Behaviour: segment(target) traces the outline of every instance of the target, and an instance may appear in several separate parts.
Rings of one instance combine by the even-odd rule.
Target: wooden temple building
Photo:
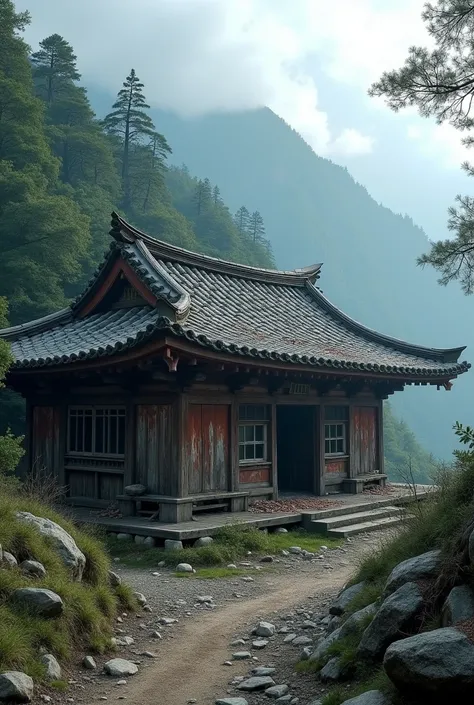
[[[158,521],[177,522],[191,519],[194,512],[204,509],[245,510],[253,498],[277,498],[280,493],[326,493],[360,491],[367,483],[384,482],[382,399],[407,385],[432,385],[449,390],[452,380],[470,367],[458,359],[464,348],[432,349],[396,340],[360,325],[331,304],[316,286],[321,265],[286,272],[258,269],[193,253],[147,236],[113,213],[110,251],[82,295],[68,308],[38,320],[0,331],[0,337],[10,342],[15,360],[7,382],[27,400],[27,461],[29,468],[54,473],[67,490],[69,503],[85,507],[100,507],[118,503],[124,515],[153,514]],[[147,490],[139,497],[131,497],[124,489],[133,484],[142,484]]]

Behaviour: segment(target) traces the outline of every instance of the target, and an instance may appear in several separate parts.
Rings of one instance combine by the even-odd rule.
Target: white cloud
[[[345,128],[342,132],[333,142],[333,150],[335,154],[340,154],[350,156],[364,155],[372,151],[374,140],[370,137],[364,135],[358,131],[352,128]]]

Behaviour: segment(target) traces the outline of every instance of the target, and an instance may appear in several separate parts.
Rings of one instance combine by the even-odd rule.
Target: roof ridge
[[[118,242],[129,245],[139,241],[143,243],[154,258],[171,259],[181,263],[244,278],[264,281],[272,283],[304,286],[307,282],[313,283],[318,281],[322,264],[320,263],[292,270],[275,270],[236,263],[226,260],[194,252],[160,240],[153,237],[132,226],[114,211],[112,215],[110,235]]]
[[[323,294],[320,289],[309,283],[308,284],[308,289],[316,302],[328,313],[332,316],[335,317],[348,328],[374,342],[379,343],[387,347],[392,347],[399,351],[413,355],[447,363],[453,362],[454,363],[458,362],[459,357],[467,346],[452,348],[442,349],[427,347],[411,343],[379,332],[359,322],[346,314]]]
[[[51,324],[56,325],[67,322],[73,317],[69,306],[65,308],[37,319],[21,324],[0,329],[0,339],[8,341],[18,339],[23,334],[28,335],[40,333],[51,328]]]

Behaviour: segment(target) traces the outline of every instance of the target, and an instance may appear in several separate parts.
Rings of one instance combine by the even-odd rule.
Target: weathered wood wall
[[[354,406],[352,409],[350,427],[350,456],[351,472],[352,476],[371,474],[381,469],[377,466],[378,456],[378,442],[377,423],[378,411],[377,407],[365,406]]]
[[[36,473],[42,475],[58,475],[60,462],[59,454],[60,446],[60,416],[59,409],[54,406],[33,406],[32,410],[31,459],[31,469]]]
[[[139,404],[136,408],[135,482],[145,485],[150,494],[175,495],[178,490],[175,458],[176,440],[176,432],[175,423],[176,415],[172,404]]]
[[[192,494],[216,491],[225,491],[230,489],[230,455],[229,451],[230,423],[230,405],[224,404],[210,404],[188,403],[186,411],[184,429],[184,451],[183,466],[184,470],[183,487],[186,494]]]

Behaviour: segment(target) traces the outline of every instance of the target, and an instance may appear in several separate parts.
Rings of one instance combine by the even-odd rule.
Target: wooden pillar
[[[324,407],[322,403],[318,408],[316,430],[318,441],[316,452],[316,457],[319,470],[317,477],[318,480],[317,493],[320,497],[326,495],[325,480],[325,442],[324,419]]]
[[[183,497],[187,495],[189,486],[187,471],[188,465],[186,454],[186,435],[185,433],[188,402],[186,395],[182,392],[178,397],[175,403],[176,413],[175,420],[176,440],[175,438],[176,448],[176,453],[175,457],[176,467],[176,484],[175,489],[177,497]]]
[[[65,459],[67,444],[68,422],[68,407],[67,400],[58,405],[59,428],[58,431],[59,435],[56,449],[55,468],[58,484],[63,488],[66,484]]]
[[[378,406],[377,417],[377,445],[378,465],[378,469],[381,474],[385,473],[384,445],[384,439],[383,404],[383,400],[379,400]]]
[[[134,483],[135,475],[135,459],[136,437],[136,408],[132,397],[128,396],[125,403],[125,447],[124,470],[123,482],[125,487]]]
[[[278,432],[277,423],[277,407],[275,402],[272,402],[270,409],[271,418],[270,429],[270,438],[272,477],[272,486],[273,490],[272,497],[274,499],[278,499],[278,468],[277,445],[277,436]]]
[[[234,397],[231,402],[230,411],[230,485],[230,490],[234,492],[239,490],[240,486],[239,446],[239,406],[238,399]]]

